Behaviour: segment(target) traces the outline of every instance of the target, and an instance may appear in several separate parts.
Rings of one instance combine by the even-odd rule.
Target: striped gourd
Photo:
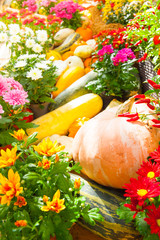
[[[71,178],[75,180],[76,179],[81,178],[81,182],[85,183],[80,192],[80,195],[85,196],[86,200],[86,204],[90,204],[91,208],[97,207],[101,210],[100,211],[99,213],[103,215],[105,221],[101,222],[96,222],[96,226],[91,226],[80,219],[79,224],[93,232],[95,234],[100,236],[104,239],[109,240],[137,240],[142,238],[138,235],[138,233],[131,224],[126,224],[123,220],[119,219],[118,215],[116,214],[116,210],[119,206],[120,202],[124,201],[123,192],[123,191],[119,189],[115,189],[104,187],[87,178],[86,176],[82,175],[80,176],[72,173]]]

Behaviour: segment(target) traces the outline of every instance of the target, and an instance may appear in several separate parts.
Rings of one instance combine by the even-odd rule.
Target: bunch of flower
[[[131,178],[129,183],[124,186],[125,190],[125,194],[126,200],[123,202],[121,204],[117,211],[117,213],[121,219],[125,219],[126,222],[133,222],[136,228],[142,236],[146,239],[159,240],[160,238],[160,202],[159,198],[160,194],[160,144],[157,149],[153,152],[149,154],[148,161],[143,162],[141,166],[137,172],[139,178]]]
[[[122,98],[128,95],[133,91],[137,91],[139,85],[138,80],[136,77],[137,70],[134,66],[134,64],[136,60],[135,56],[133,52],[130,48],[123,48],[119,50],[113,48],[112,44],[108,44],[110,45],[105,45],[97,52],[97,56],[99,60],[96,61],[92,66],[97,74],[97,79],[87,84],[86,87],[93,92],[99,94],[104,93],[108,96],[116,96]]]
[[[21,83],[24,89],[24,90],[28,92],[28,99],[29,97],[31,103],[36,103],[40,104],[46,102],[52,102],[53,100],[51,97],[51,93],[57,89],[55,86],[57,76],[56,73],[56,66],[55,66],[53,61],[49,60],[46,60],[46,55],[32,54],[26,54],[22,55],[17,58],[11,58],[11,59],[5,67],[4,65],[4,71],[5,75],[14,77],[15,80]]]
[[[18,24],[19,23],[18,12],[14,12],[9,10],[7,10],[1,13],[0,14],[0,21],[6,24],[6,25],[11,24],[16,24],[14,23]]]
[[[70,159],[67,152],[63,152],[64,147],[56,142],[53,143],[49,138],[44,140],[38,145],[33,145],[36,139],[36,133],[28,137],[28,139],[24,142],[24,132],[22,128],[12,134],[17,141],[12,143],[13,149],[1,150],[0,165],[0,216],[0,231],[2,240],[9,239],[19,239],[50,240],[50,238],[56,236],[57,240],[63,239],[68,240],[72,239],[69,229],[81,217],[87,222],[92,225],[95,225],[95,220],[103,220],[102,216],[98,213],[99,209],[97,208],[90,209],[90,205],[86,203],[86,198],[80,195],[80,191],[83,185],[83,183],[77,174],[73,179],[70,174],[71,171],[80,172],[81,168],[78,163],[74,164]]]
[[[142,51],[145,53],[144,58],[143,58],[138,61],[142,61],[147,58],[155,65],[155,69],[159,68],[160,62],[160,56],[159,58],[160,50],[159,52],[160,47],[160,43],[159,39],[160,35],[159,24],[160,6],[160,2],[159,0],[157,1],[152,1],[144,3],[142,7],[140,12],[136,14],[136,15],[133,19],[128,25],[126,31],[127,38],[130,43],[130,45],[135,47],[135,51]]]
[[[25,0],[12,0],[10,6],[11,8],[16,9],[21,9],[22,7],[23,1]]]
[[[0,75],[0,134],[0,146],[4,146],[12,143],[13,139],[13,137],[9,134],[12,133],[17,128],[24,128],[24,130],[33,126],[34,128],[35,124],[30,123],[25,120],[27,116],[31,115],[31,113],[27,111],[26,110],[26,106],[28,103],[28,95],[26,91],[25,91],[20,83],[16,81],[12,78],[5,78]]]
[[[129,45],[124,37],[125,36],[125,32],[126,28],[118,28],[120,29],[109,30],[111,29],[105,30],[104,30],[98,33],[97,35],[93,36],[94,38],[97,42],[101,48],[105,45],[108,44],[112,44],[114,49],[121,49],[129,46]]]
[[[38,13],[44,15],[42,14],[46,15],[49,15],[50,13],[50,9],[54,7],[56,5],[57,1],[58,0],[42,0],[40,3],[40,5],[38,9]]]
[[[141,7],[141,6],[144,1],[145,0],[140,0],[136,1],[132,0],[115,0],[109,1],[111,0],[106,0],[105,2],[105,6],[103,9],[103,19],[108,23],[119,23],[125,25],[129,22],[129,20],[133,18],[135,13],[137,13]]]
[[[81,15],[80,11],[84,10],[82,6],[81,6],[77,3],[76,3],[71,0],[67,1],[63,1],[59,3],[54,7],[50,9],[50,13],[55,12],[56,16],[62,19],[62,26],[67,28],[71,28],[75,30],[79,27],[82,26],[82,13]]]
[[[26,8],[29,10],[27,11],[36,12],[38,8],[38,6],[36,0],[25,0],[27,1],[23,1],[22,6],[22,8]]]

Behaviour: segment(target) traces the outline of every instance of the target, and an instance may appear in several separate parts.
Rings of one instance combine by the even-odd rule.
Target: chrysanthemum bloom
[[[23,91],[25,90],[14,89],[12,90],[11,90],[7,92],[5,92],[3,96],[3,100],[13,106],[21,105],[25,105],[28,101],[29,102],[27,98],[28,96],[27,92]]]
[[[1,204],[7,204],[9,206],[12,199],[15,195],[17,197],[23,191],[23,187],[20,187],[20,177],[18,173],[19,172],[15,172],[15,174],[12,169],[9,169],[8,174],[8,179],[1,174],[0,175],[0,188]]]
[[[17,43],[21,41],[21,37],[18,35],[13,35],[10,37],[10,41],[13,43]]]
[[[153,203],[149,210],[147,214],[148,217],[144,219],[150,227],[151,231],[151,234],[158,234],[158,235],[160,239],[160,205],[156,210],[156,208],[154,204]]]
[[[152,198],[156,197],[160,195],[160,186],[158,182],[153,182],[150,178],[139,176],[138,175],[138,179],[132,178],[130,180],[130,184],[126,184],[125,183],[124,188],[126,188],[124,196],[127,197],[135,198],[138,200],[138,204],[141,206],[143,205],[145,200],[148,198]]]
[[[157,149],[149,154],[149,157],[152,157],[149,159],[156,161],[156,162],[160,162],[160,144]]]
[[[0,163],[0,168],[9,167],[7,166],[12,166],[14,165],[16,160],[19,158],[20,154],[17,155],[17,146],[16,146],[10,150],[8,147],[5,152],[3,149],[1,150]]]
[[[160,164],[153,163],[150,161],[146,161],[148,162],[142,162],[144,163],[140,166],[142,167],[138,169],[137,174],[144,177],[147,177],[155,181],[157,180],[154,178],[159,177],[160,177]]]
[[[75,179],[74,186],[75,189],[79,189],[81,185],[81,179],[79,178],[77,179]]]
[[[12,78],[5,78],[5,80],[9,86],[11,90],[12,89],[15,89],[24,90],[22,85],[17,81],[16,81]]]
[[[13,35],[20,33],[20,28],[19,24],[10,24],[8,25],[10,34]]]
[[[17,63],[13,66],[16,68],[21,68],[27,65],[27,63],[24,59],[23,61],[21,61],[15,62]]]
[[[4,79],[3,76],[0,75],[0,96],[3,96],[4,93],[10,89],[9,86],[8,82],[7,84],[5,77]]]
[[[36,32],[37,36],[37,40],[40,42],[46,42],[48,38],[48,35],[46,30],[37,30]]]
[[[17,200],[14,204],[16,206],[17,206],[21,208],[22,206],[26,206],[27,204],[27,203],[24,197],[20,196],[19,197],[18,195]]]
[[[34,150],[38,152],[40,155],[51,156],[56,153],[64,149],[66,147],[59,144],[58,143],[56,140],[54,143],[48,138],[45,140],[44,138],[43,141],[37,146],[34,145]]]
[[[31,69],[28,73],[27,71],[27,76],[26,74],[27,78],[31,78],[33,80],[37,80],[42,78],[43,77],[42,74],[42,70],[41,70],[37,68],[31,68]]]
[[[130,203],[131,204],[128,203],[124,204],[124,206],[129,208],[131,211],[135,211],[135,214],[133,216],[133,220],[135,218],[138,212],[143,211],[146,209],[147,204],[145,202],[141,207],[138,203],[138,200],[134,198],[131,198]]]
[[[13,137],[19,141],[23,140],[25,133],[26,132],[22,129],[20,129],[16,131],[15,130],[13,134],[10,133],[10,135],[14,136]]]
[[[26,44],[25,42],[27,48],[32,48],[33,47],[35,43],[34,39],[29,38],[29,39],[26,40]]]
[[[25,220],[18,220],[15,222],[15,226],[19,227],[23,227],[27,226],[27,221]]]
[[[32,49],[35,53],[39,53],[42,52],[43,49],[41,45],[37,43],[35,44],[34,45]]]
[[[64,200],[62,199],[60,199],[60,190],[56,190],[58,191],[54,194],[52,201],[47,201],[46,203],[47,205],[42,207],[41,210],[43,211],[47,211],[45,212],[49,211],[53,211],[57,213],[58,213],[63,210],[65,209]]]
[[[102,55],[107,54],[109,55],[114,52],[112,45],[110,44],[111,45],[106,45],[100,50],[99,50],[97,54],[100,56],[104,56]]]
[[[8,36],[7,33],[3,32],[1,32],[0,35],[0,42],[3,43],[1,42],[6,42],[8,40]]]

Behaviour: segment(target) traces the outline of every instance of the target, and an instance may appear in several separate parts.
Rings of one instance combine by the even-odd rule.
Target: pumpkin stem
[[[117,109],[116,116],[118,116],[120,114],[127,113],[125,112],[130,112],[133,104],[135,100],[134,96],[131,97],[119,106],[118,111]]]

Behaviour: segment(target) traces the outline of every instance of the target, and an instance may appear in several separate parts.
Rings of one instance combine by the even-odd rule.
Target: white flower
[[[0,42],[6,42],[8,40],[8,36],[7,33],[1,32],[0,35]]]
[[[35,44],[32,49],[33,49],[34,52],[38,53],[42,52],[43,49],[41,45],[39,44]]]
[[[56,68],[55,74],[58,76],[59,76],[67,69],[68,65],[65,61],[60,60],[57,60],[53,61],[53,66],[57,67]]]
[[[37,63],[34,65],[38,68],[43,69],[49,69],[49,66],[44,62],[40,62],[42,63]]]
[[[42,54],[38,57],[46,59],[46,55],[44,54]]]
[[[18,61],[15,65],[14,67],[17,68],[26,66],[27,62],[26,64],[26,61]]]
[[[12,35],[10,39],[11,42],[14,43],[20,42],[21,38],[19,35]]]
[[[41,78],[42,78],[42,70],[41,70],[37,68],[31,68],[31,69],[28,73],[27,71],[27,76],[26,74],[27,78],[31,78],[33,80],[37,80]]]
[[[31,28],[27,27],[25,27],[25,34],[33,37],[34,36],[34,32]]]
[[[36,54],[24,54],[22,55],[17,58],[21,60],[22,58],[22,60],[25,59],[38,58],[38,55]]]
[[[0,21],[0,30],[6,30],[7,29],[6,24]]]
[[[27,39],[26,42],[26,47],[31,48],[34,46],[35,42],[34,40],[30,38],[31,39]]]
[[[48,37],[47,31],[45,30],[37,30],[36,32],[37,36],[37,40],[40,42],[44,42],[47,41]]]
[[[20,26],[17,24],[10,24],[8,25],[10,34],[13,35],[20,33]]]

